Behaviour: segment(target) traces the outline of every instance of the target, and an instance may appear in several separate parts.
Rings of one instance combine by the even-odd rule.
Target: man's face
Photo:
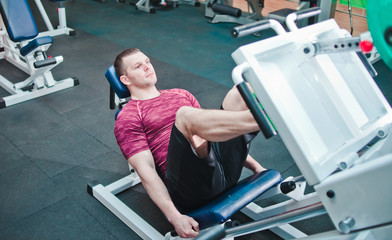
[[[123,78],[122,81],[125,85],[129,85],[133,86],[137,88],[144,88],[153,85],[157,82],[157,78],[153,67],[151,63],[149,58],[141,52],[137,52],[128,56],[123,59],[123,63],[127,66],[126,70],[126,74],[120,77]]]

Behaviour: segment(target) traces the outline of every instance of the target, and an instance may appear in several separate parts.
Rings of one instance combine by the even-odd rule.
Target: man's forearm
[[[244,166],[245,167],[250,170],[254,172],[255,173],[261,172],[265,170],[265,168],[260,165],[254,158],[249,155],[248,155],[246,160]]]
[[[177,216],[181,214],[180,213],[177,209],[172,201],[165,185],[158,175],[152,174],[151,174],[149,178],[145,179],[142,178],[142,183],[148,194],[152,200],[164,214],[170,222],[175,217],[179,217]]]
[[[138,174],[145,189],[152,200],[164,214],[168,220],[174,227],[179,236],[183,238],[193,238],[197,236],[199,231],[198,223],[192,218],[182,214],[178,211],[173,202],[164,183],[156,171],[153,159],[150,150],[144,151],[134,155],[128,161]]]

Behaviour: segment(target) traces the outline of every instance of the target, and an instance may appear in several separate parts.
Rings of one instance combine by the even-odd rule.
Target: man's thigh
[[[235,138],[226,142],[214,143],[209,144],[209,153],[207,158],[199,158],[187,140],[177,128],[173,126],[168,152],[166,173],[167,181],[167,187],[172,198],[177,207],[187,210],[200,206],[208,202],[222,192],[236,184],[241,174],[244,163],[249,151],[249,145],[250,141],[255,135],[250,136],[246,135]]]
[[[167,159],[166,176],[166,184],[173,201],[179,209],[188,210],[199,206],[209,201],[217,192],[221,192],[225,187],[225,180],[222,173],[222,168],[218,162],[211,155],[212,151],[210,151],[210,155],[206,158],[199,158],[191,146],[191,145],[178,129],[174,125],[172,131],[170,140]]]

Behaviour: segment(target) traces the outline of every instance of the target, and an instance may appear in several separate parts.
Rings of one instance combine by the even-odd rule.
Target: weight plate
[[[374,44],[381,57],[388,66],[392,69],[392,0],[372,0],[367,2],[367,15],[368,27],[370,32],[373,39]]]

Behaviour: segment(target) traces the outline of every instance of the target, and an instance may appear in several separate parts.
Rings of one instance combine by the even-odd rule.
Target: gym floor
[[[126,48],[137,47],[150,56],[158,75],[158,88],[184,88],[194,94],[204,108],[218,108],[225,94],[232,87],[231,71],[235,65],[230,54],[240,46],[272,35],[272,31],[267,31],[260,37],[249,36],[242,39],[233,39],[229,33],[235,23],[209,24],[204,15],[204,7],[181,5],[177,8],[160,9],[154,14],[137,11],[130,4],[109,0],[105,3],[92,0],[74,0],[66,4],[68,25],[76,30],[76,36],[57,36],[48,52],[52,56],[62,55],[65,61],[52,71],[57,80],[76,76],[81,84],[69,89],[0,110],[0,239],[140,239],[137,235],[133,232],[86,191],[86,184],[95,180],[106,185],[128,174],[127,163],[118,148],[113,134],[114,112],[109,109],[109,87],[104,74],[118,53]],[[278,135],[267,141],[260,135],[253,142],[251,153],[264,167],[278,169],[284,177],[301,175],[299,171]],[[140,186],[135,189],[121,194],[120,198],[134,209],[163,234],[172,229]],[[379,74],[375,79],[388,101],[392,100],[392,71],[381,60],[374,65]],[[309,234],[334,229],[327,215],[293,224],[305,233]],[[0,65],[0,74],[16,81],[25,79],[26,75],[2,59]],[[281,239],[268,230],[238,239]],[[48,15],[56,26],[56,4],[43,0]],[[29,1],[40,30],[44,31],[43,22],[33,0]],[[262,206],[281,201],[283,196],[259,202]],[[245,222],[249,220],[241,214],[236,214],[233,218]],[[0,88],[0,98],[8,94]],[[244,171],[242,176],[248,176],[250,172]]]

